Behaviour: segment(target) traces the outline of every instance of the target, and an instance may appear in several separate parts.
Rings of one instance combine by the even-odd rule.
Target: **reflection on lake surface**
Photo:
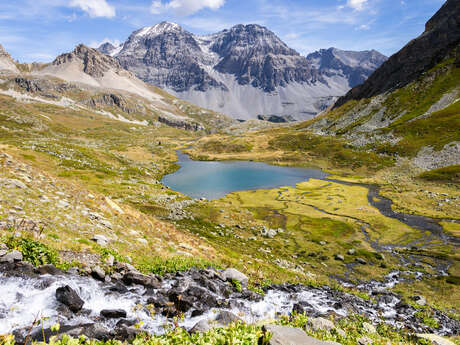
[[[328,174],[318,169],[312,169],[285,167],[275,166],[263,163],[243,161],[193,161],[185,154],[178,152],[178,163],[181,167],[179,170],[172,174],[165,176],[162,181],[165,185],[174,190],[194,198],[218,199],[232,192],[238,191],[260,189],[269,189],[284,186],[295,186],[297,183],[309,180],[311,178],[325,178]]]

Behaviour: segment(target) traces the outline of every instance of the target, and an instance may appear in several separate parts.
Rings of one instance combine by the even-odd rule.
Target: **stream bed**
[[[356,287],[373,297],[364,299],[352,294],[332,289],[326,286],[320,287],[284,284],[267,287],[263,296],[244,288],[239,292],[226,282],[219,270],[194,270],[163,277],[147,276],[121,265],[115,269],[121,279],[110,278],[103,281],[73,273],[66,273],[53,269],[44,271],[52,273],[39,274],[30,264],[20,263],[0,265],[0,334],[14,332],[19,342],[29,333],[35,319],[43,319],[43,328],[49,332],[49,327],[59,321],[63,329],[72,330],[78,329],[84,334],[101,338],[122,338],[134,323],[142,324],[142,330],[156,334],[164,333],[179,311],[185,315],[179,325],[190,331],[201,320],[214,320],[223,310],[249,323],[265,320],[275,319],[281,315],[288,315],[293,311],[304,312],[312,317],[333,315],[336,319],[352,313],[358,313],[367,317],[374,323],[385,322],[397,328],[406,328],[415,332],[436,333],[442,335],[459,334],[460,324],[441,311],[433,309],[432,313],[439,323],[439,329],[434,329],[424,324],[415,315],[418,309],[401,302],[401,297],[387,290],[402,281],[423,278],[419,273],[392,271],[381,283],[375,280]],[[79,311],[71,310],[57,298],[56,290],[68,285],[85,302]],[[112,317],[101,316],[101,310],[122,310],[125,314]],[[31,335],[41,341],[42,330],[40,326],[33,329]],[[138,280],[133,284],[132,277],[137,275]],[[93,332],[97,325],[97,335],[88,332]]]

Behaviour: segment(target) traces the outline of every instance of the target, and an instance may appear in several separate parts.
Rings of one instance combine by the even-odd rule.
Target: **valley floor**
[[[87,271],[99,264],[112,255],[116,260],[130,262],[141,271],[161,274],[187,270],[192,267],[235,267],[250,276],[249,288],[257,292],[270,285],[285,282],[318,285],[327,284],[365,298],[374,298],[356,288],[362,282],[382,279],[393,271],[402,271],[409,277],[392,289],[402,295],[405,303],[415,305],[412,296],[425,296],[427,306],[420,306],[420,317],[430,322],[432,307],[440,308],[459,320],[460,300],[460,254],[458,248],[460,229],[460,189],[457,183],[425,181],[406,160],[395,160],[369,153],[353,151],[334,139],[311,136],[310,147],[303,147],[295,142],[298,132],[288,127],[237,135],[204,135],[166,127],[143,126],[62,111],[62,108],[33,104],[15,105],[14,116],[10,115],[11,104],[8,97],[0,95],[0,235],[5,242],[14,237],[34,239],[59,252],[61,267],[75,266]],[[293,188],[237,192],[215,201],[193,200],[165,187],[159,182],[164,175],[177,169],[175,150],[190,147],[186,151],[195,159],[254,160],[283,165],[320,167],[334,174],[330,181],[312,179]],[[409,226],[396,219],[385,216],[369,203],[367,187],[361,184],[380,185],[380,196],[393,200],[393,210],[435,218],[442,225],[443,233],[434,233]]]

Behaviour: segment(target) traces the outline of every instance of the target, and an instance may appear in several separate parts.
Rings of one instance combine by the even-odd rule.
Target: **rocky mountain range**
[[[305,57],[289,47],[267,28],[257,25],[239,25],[212,35],[200,36],[191,33],[174,23],[163,22],[154,26],[140,29],[131,34],[127,41],[117,47],[107,42],[98,48],[102,53],[116,57],[122,66],[146,82],[163,88],[177,96],[200,106],[227,114],[235,118],[246,119],[255,118],[259,115],[268,116],[289,116],[296,119],[308,119],[323,110],[352,87],[362,82],[387,58],[376,51],[362,52],[351,52],[335,49],[323,50]]]

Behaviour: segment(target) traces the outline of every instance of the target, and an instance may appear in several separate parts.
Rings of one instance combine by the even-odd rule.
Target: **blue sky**
[[[397,51],[411,39],[423,32],[425,23],[443,4],[445,0],[152,0],[0,0],[0,42],[11,54],[14,58],[22,62],[43,61],[51,61],[60,53],[71,51],[79,42],[94,46],[106,40],[114,42],[124,41],[132,31],[144,26],[151,26],[164,20],[180,23],[185,29],[197,34],[213,33],[240,23],[257,23],[265,26],[273,31],[291,47],[304,54],[323,48],[336,47],[341,49],[356,50],[376,49],[389,56]]]

